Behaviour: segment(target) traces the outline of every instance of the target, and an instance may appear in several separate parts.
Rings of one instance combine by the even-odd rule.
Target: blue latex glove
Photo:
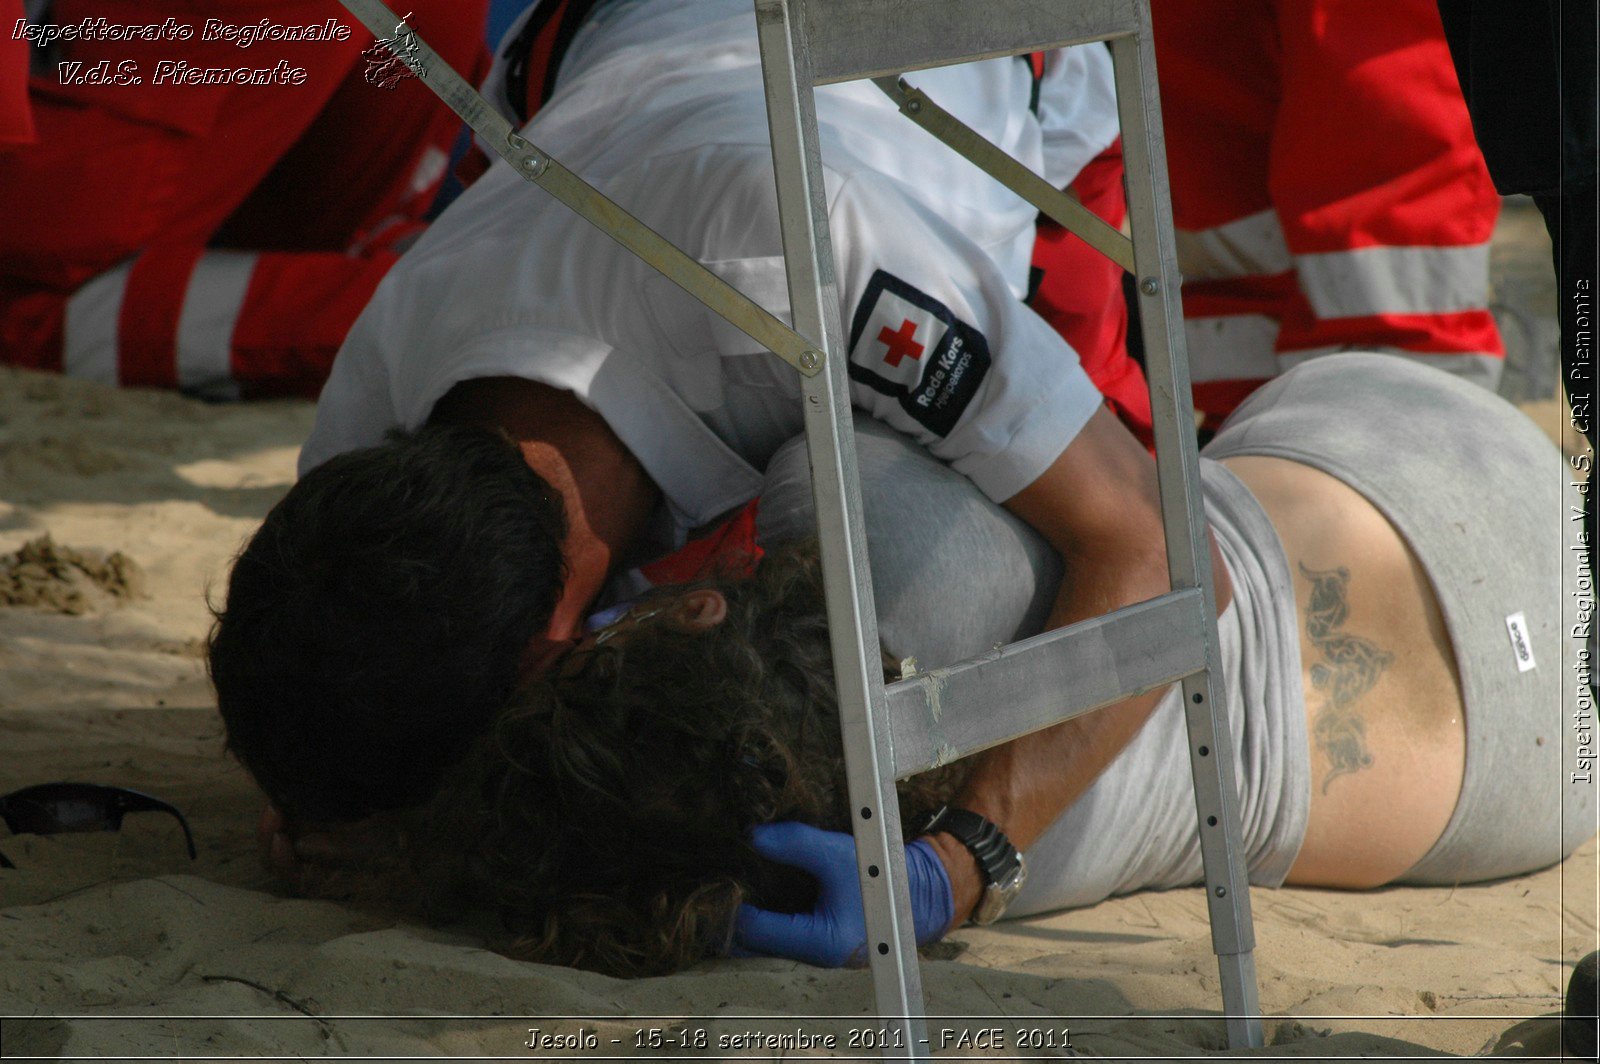
[[[819,883],[818,905],[809,913],[777,913],[742,904],[736,916],[733,942],[735,955],[763,954],[787,957],[822,967],[859,966],[866,962],[866,927],[857,873],[854,840],[850,835],[827,831],[797,822],[780,822],[755,826],[751,836],[754,847],[765,858],[809,872]],[[953,899],[950,878],[934,848],[923,838],[906,845],[906,862],[915,936],[919,945],[939,940],[953,919]]]

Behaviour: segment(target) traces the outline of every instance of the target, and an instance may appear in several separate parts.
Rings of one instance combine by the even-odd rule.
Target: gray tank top
[[[1206,453],[1212,459],[1251,454],[1291,459],[1338,477],[1374,504],[1398,530],[1419,559],[1434,587],[1456,655],[1464,698],[1467,746],[1463,793],[1445,834],[1404,880],[1435,883],[1490,878],[1555,863],[1594,828],[1594,785],[1570,778],[1578,763],[1575,733],[1563,710],[1575,697],[1576,657],[1582,642],[1571,637],[1571,592],[1578,587],[1578,561],[1569,529],[1580,502],[1558,450],[1532,422],[1494,394],[1441,371],[1386,354],[1344,353],[1311,361],[1262,387],[1237,409]],[[1504,801],[1508,788],[1528,792],[1528,801]],[[1494,840],[1495,858],[1485,865],[1488,840]]]

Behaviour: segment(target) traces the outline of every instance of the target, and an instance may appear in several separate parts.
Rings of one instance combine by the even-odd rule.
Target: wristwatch
[[[1022,855],[992,821],[970,810],[945,806],[935,813],[923,829],[922,834],[948,833],[966,846],[973,856],[986,882],[985,890],[970,918],[972,925],[987,925],[1000,918],[1021,890],[1026,879],[1026,867]]]

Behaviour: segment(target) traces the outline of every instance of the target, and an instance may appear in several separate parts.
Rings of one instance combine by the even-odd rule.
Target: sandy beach
[[[191,863],[176,823],[155,813],[131,816],[120,834],[0,836],[0,848],[19,868],[0,873],[0,1012],[6,1057],[468,1056],[513,1058],[675,1055],[721,1058],[856,1054],[876,1033],[869,975],[771,960],[723,960],[668,978],[628,981],[509,960],[486,950],[470,927],[423,928],[336,903],[286,898],[258,866],[253,831],[260,800],[250,779],[226,754],[202,655],[210,619],[206,595],[220,596],[231,556],[288,484],[314,409],[302,401],[228,406],[0,369],[0,792],[63,779],[130,785],[172,801],[190,818],[200,855]],[[1254,890],[1259,982],[1271,1056],[1556,1054],[1559,1004],[1571,963],[1597,946],[1597,849],[1593,838],[1563,864],[1523,878],[1447,889],[1394,888],[1358,894],[1302,889]],[[925,955],[924,975],[936,1056],[1065,1056],[1180,1057],[1223,1052],[1225,1041],[1202,892],[1192,889],[1115,899],[1088,909],[957,932]],[[1573,449],[1553,373],[1527,354],[1553,342],[1538,271],[1550,265],[1532,208],[1503,216],[1495,270],[1524,410]],[[991,1026],[1002,1033],[987,1046],[970,1044]]]

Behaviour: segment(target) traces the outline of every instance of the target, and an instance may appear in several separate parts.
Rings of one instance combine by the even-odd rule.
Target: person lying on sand
[[[1235,593],[1218,626],[1251,882],[1366,889],[1388,883],[1451,884],[1514,875],[1560,861],[1593,830],[1593,788],[1564,783],[1561,640],[1562,548],[1550,531],[1564,505],[1559,455],[1538,429],[1506,402],[1437,370],[1382,355],[1348,354],[1305,363],[1255,393],[1208,446],[1202,460],[1205,503]],[[498,909],[509,934],[499,945],[516,956],[628,975],[661,973],[734,950],[785,953],[827,965],[855,960],[861,920],[847,805],[818,559],[803,438],[781,447],[766,471],[758,528],[768,552],[752,579],[657,590],[578,646],[552,674],[527,684],[424,807],[401,817],[406,839],[382,873],[445,913],[481,905]],[[903,436],[866,421],[857,434],[885,658],[937,668],[1039,630],[1059,583],[1081,577],[1036,533]],[[1087,905],[1113,895],[1202,881],[1180,688],[1171,687],[1133,741],[1026,850],[1027,881],[1009,916]],[[914,837],[934,810],[960,796],[974,758],[902,782],[903,820]],[[935,939],[956,920],[927,852],[908,862],[920,938]]]
[[[798,375],[503,165],[494,167],[448,209],[390,272],[338,356],[301,459],[302,476],[237,560],[208,658],[231,745],[291,825],[350,820],[422,802],[525,677],[548,667],[576,640],[613,570],[677,546],[688,533],[754,498],[771,453],[804,427]],[[1070,345],[1024,303],[1037,212],[935,140],[911,129],[873,85],[829,85],[817,97],[840,298],[855,405],[915,440],[1038,531],[1085,575],[1063,584],[1046,622],[1056,627],[1154,597],[1169,587],[1153,461],[1107,407]],[[527,125],[530,138],[759,302],[783,314],[788,300],[753,13],[747,0],[662,0],[596,5],[561,64],[555,92]],[[998,60],[918,73],[918,85],[1050,180],[1064,186],[1117,137],[1107,50],[1089,46],[1049,53],[1038,78],[1024,61]],[[1148,694],[976,759],[960,800],[1026,849],[1137,732],[1157,700]],[[938,870],[963,918],[995,887],[961,843],[937,836]],[[1224,570],[1213,549],[1219,610],[1230,600]],[[384,442],[394,428],[422,430],[410,439]]]

